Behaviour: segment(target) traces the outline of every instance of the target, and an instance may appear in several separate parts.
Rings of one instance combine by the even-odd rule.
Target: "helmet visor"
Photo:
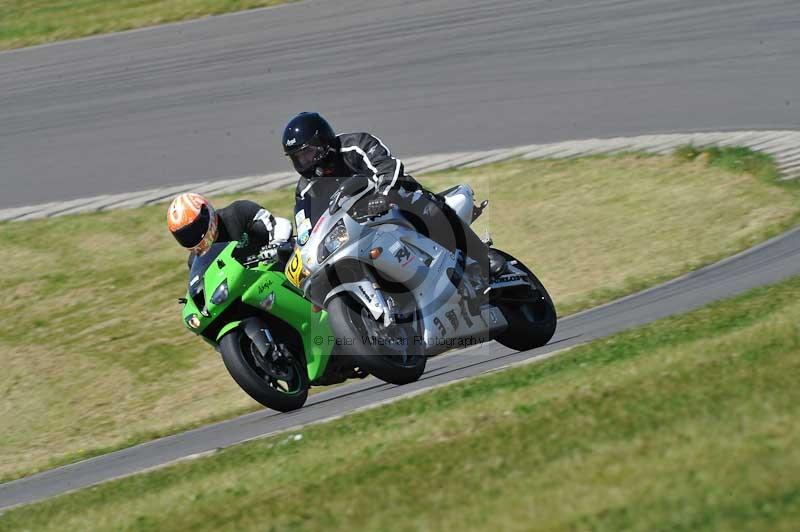
[[[203,205],[199,214],[192,222],[172,233],[181,246],[191,249],[200,244],[207,232],[210,224],[210,213],[207,206]]]
[[[309,170],[318,162],[323,158],[325,151],[324,147],[309,144],[289,155],[295,167],[298,172],[305,172]]]

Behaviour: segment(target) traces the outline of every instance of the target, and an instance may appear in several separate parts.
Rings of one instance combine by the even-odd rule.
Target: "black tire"
[[[263,369],[258,366],[251,351],[252,342],[242,330],[237,328],[224,336],[219,343],[223,361],[228,371],[237,384],[251,397],[266,407],[283,412],[287,412],[301,408],[307,400],[309,386],[307,372],[302,360],[293,360],[291,385],[287,387],[287,391],[282,391],[275,386],[279,382],[265,373]]]
[[[354,299],[343,295],[333,299],[327,306],[330,327],[340,343],[340,352],[351,356],[359,368],[388,383],[400,385],[417,381],[424,372],[426,363],[424,348],[414,335],[406,344],[410,352],[400,356],[397,351],[385,345],[377,345],[364,339],[371,336],[366,328],[370,324],[366,324],[362,314],[363,306]]]
[[[522,304],[503,302],[501,298],[508,295],[507,292],[499,294],[495,303],[501,310],[508,321],[510,326],[494,339],[506,347],[519,351],[523,351],[537,348],[546,345],[555,333],[557,322],[557,314],[551,298],[544,286],[531,270],[520,261],[512,256],[500,250],[496,250],[509,262],[516,261],[515,266],[526,272],[529,276],[534,287],[533,291],[526,294],[513,294],[517,297],[534,297],[538,302]]]

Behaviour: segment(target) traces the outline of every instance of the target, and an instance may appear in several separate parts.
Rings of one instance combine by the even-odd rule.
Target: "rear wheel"
[[[276,362],[269,357],[262,357],[255,345],[241,329],[237,328],[224,336],[220,342],[220,349],[225,366],[238,385],[251,397],[266,407],[283,412],[299,409],[303,406],[307,398],[309,385],[305,366],[300,356],[280,357]]]
[[[500,250],[496,250],[513,266],[525,272],[531,281],[530,285],[505,289],[492,297],[492,301],[500,308],[509,323],[508,328],[494,339],[506,347],[520,351],[537,348],[547,344],[554,334],[557,322],[557,314],[551,298],[544,286],[530,269],[512,256]]]
[[[333,299],[327,306],[330,325],[339,342],[342,352],[352,356],[357,366],[386,382],[399,385],[414,382],[423,374],[426,363],[424,345],[420,340],[420,322],[416,314],[387,327],[372,317],[371,313],[353,298],[346,296],[340,296]]]

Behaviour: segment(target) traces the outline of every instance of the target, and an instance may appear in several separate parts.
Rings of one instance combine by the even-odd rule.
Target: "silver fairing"
[[[453,253],[415,231],[405,218],[394,207],[382,216],[360,223],[347,213],[359,199],[372,191],[368,190],[349,199],[333,214],[326,212],[319,220],[300,252],[307,274],[301,284],[305,297],[324,308],[332,297],[344,291],[361,302],[374,318],[389,326],[397,312],[417,311],[423,324],[423,337],[427,354],[434,354],[449,349],[488,341],[508,323],[499,308],[486,303],[478,307],[470,302],[476,298],[472,280],[466,272],[472,260],[462,258],[460,252]],[[349,238],[327,257],[320,256],[322,242],[340,221],[344,224]],[[472,189],[463,185],[447,195],[449,204],[451,196],[457,199],[458,214],[466,220],[472,220]],[[342,283],[331,283],[332,273],[346,267],[353,277]]]

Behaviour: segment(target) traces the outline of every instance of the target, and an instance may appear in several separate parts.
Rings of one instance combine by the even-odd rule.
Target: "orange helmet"
[[[167,216],[168,228],[173,235],[180,244],[196,254],[201,255],[209,249],[216,239],[218,234],[218,221],[216,212],[209,202],[204,196],[194,193],[184,193],[177,196],[169,206]]]

